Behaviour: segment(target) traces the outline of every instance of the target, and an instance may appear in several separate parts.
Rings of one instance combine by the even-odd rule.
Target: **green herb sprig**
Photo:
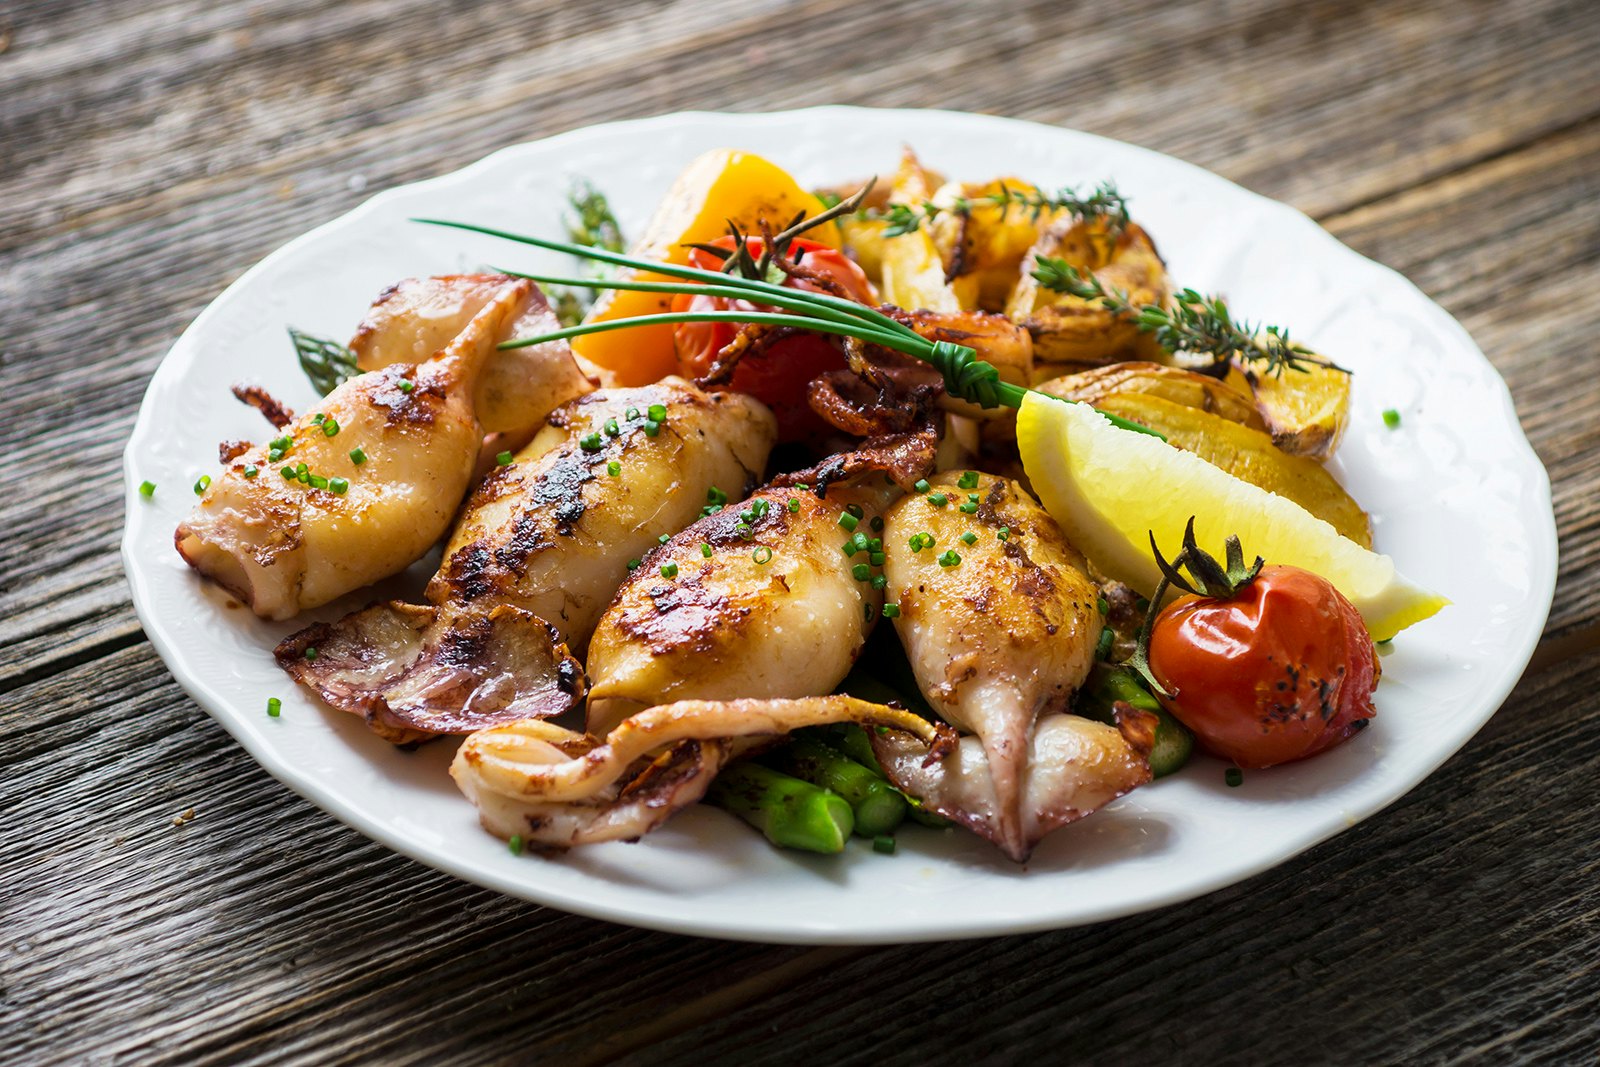
[[[676,312],[581,324],[499,343],[502,350],[523,347],[599,332],[649,325],[701,321],[775,325],[855,338],[917,357],[941,372],[948,394],[986,408],[1019,407],[1030,390],[1000,380],[997,368],[978,357],[974,348],[944,341],[931,341],[878,309],[832,295],[787,287],[773,282],[672,264],[647,261],[606,250],[455,221],[419,218],[412,221],[487,235],[679,280],[663,282],[613,278],[597,279],[588,284],[617,290],[726,296],[783,310],[778,312],[736,311]],[[585,284],[582,279],[507,270],[503,272],[548,284]],[[1122,428],[1161,437],[1145,427],[1106,413],[1106,417]]]
[[[291,327],[288,331],[302,369],[320,395],[326,396],[342,383],[360,373],[354,353],[347,347],[331,340],[311,336]]]
[[[1047,212],[1065,212],[1081,220],[1104,219],[1113,235],[1120,234],[1131,222],[1126,201],[1111,181],[1099,183],[1085,195],[1070,187],[1065,187],[1053,194],[1038,191],[1014,190],[1002,184],[997,192],[970,198],[959,195],[948,204],[938,204],[928,199],[917,205],[890,204],[883,208],[859,212],[859,218],[887,221],[884,237],[894,237],[914,232],[940,215],[968,216],[975,206],[987,204],[1000,208],[1003,219],[1012,209],[1022,209],[1035,223]]]
[[[1061,258],[1039,257],[1031,276],[1045,288],[1096,303],[1146,332],[1166,351],[1209,355],[1217,365],[1233,360],[1260,365],[1263,372],[1279,377],[1285,368],[1304,373],[1313,365],[1345,373],[1350,372],[1291,340],[1287,329],[1272,325],[1261,327],[1233,318],[1221,296],[1205,296],[1190,287],[1174,294],[1171,309],[1152,304],[1135,305],[1126,291],[1107,289],[1093,274],[1085,275]]]
[[[562,218],[570,241],[575,245],[618,253],[624,251],[625,243],[620,225],[605,195],[586,179],[574,180],[567,194],[568,209]],[[561,288],[552,292],[553,308],[558,319],[563,326],[575,325],[582,320],[601,288],[585,282],[608,276],[609,268],[593,260],[582,259],[583,270],[590,277],[577,288]],[[580,294],[580,288],[588,290],[588,300]]]

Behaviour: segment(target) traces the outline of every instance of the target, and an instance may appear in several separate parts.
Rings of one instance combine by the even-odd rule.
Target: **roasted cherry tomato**
[[[822,334],[798,333],[747,356],[736,366],[729,388],[757,397],[772,409],[778,421],[780,441],[817,440],[831,429],[810,409],[806,395],[807,384],[817,375],[846,366],[842,350],[838,341]],[[841,251],[813,241],[794,239],[788,252],[799,264],[832,280],[847,297],[869,305],[877,301],[871,285],[862,270]],[[676,326],[675,341],[680,373],[692,379],[707,373],[719,351],[734,339],[738,323],[713,322],[687,322]],[[680,293],[673,301],[672,311],[779,310],[741,300]],[[714,255],[696,248],[691,254],[691,265],[702,269],[719,270],[723,261]],[[762,238],[747,238],[746,246],[752,258],[759,260],[766,246]],[[809,282],[789,278],[783,283],[788,287],[812,291],[824,291]],[[712,244],[732,251],[735,240],[730,234]]]
[[[1260,768],[1307,757],[1337,744],[1363,727],[1374,714],[1372,696],[1379,674],[1375,648],[1355,607],[1326,579],[1297,567],[1268,565],[1223,596],[1186,596],[1159,612],[1150,631],[1147,659],[1151,673],[1166,691],[1161,702],[1195,734],[1202,747],[1245,768]]]

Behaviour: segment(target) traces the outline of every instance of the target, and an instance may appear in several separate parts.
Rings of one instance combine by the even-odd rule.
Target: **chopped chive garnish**
[[[770,501],[764,498],[756,499],[752,504],[752,508],[758,516],[763,516],[769,511],[771,506]]]
[[[1107,660],[1111,653],[1114,642],[1114,632],[1109,628],[1103,628],[1099,637],[1094,658],[1101,660]]]
[[[708,517],[718,513],[723,509],[723,505],[719,504],[706,505],[702,510],[702,515]]]
[[[672,535],[666,534],[662,534],[657,537],[658,544],[665,545],[670,541]]]
[[[521,855],[524,848],[524,838],[520,835],[512,835],[508,841],[508,849],[514,855]]]
[[[772,549],[766,546],[757,546],[752,553],[752,558],[755,563],[759,565],[764,565],[770,562],[773,557]]]
[[[797,483],[796,486],[797,489],[803,492],[809,491],[810,487],[807,483]]]
[[[861,550],[855,543],[853,539],[847,539],[841,546],[841,552],[848,557],[852,557],[859,553]]]
[[[1228,787],[1237,787],[1241,785],[1243,780],[1242,772],[1238,767],[1228,768],[1225,772],[1225,781]]]
[[[340,477],[332,477],[328,479],[327,488],[332,492],[338,495],[344,495],[347,491],[349,487],[349,483],[347,479]]]
[[[625,412],[625,418],[632,420],[639,417],[639,410],[635,407],[628,407]]]
[[[978,504],[973,502],[968,501],[963,503],[958,506],[958,510],[966,514],[974,514],[978,509]]]
[[[874,575],[870,583],[873,590],[883,590],[887,584],[887,578],[882,574]]]
[[[1401,422],[1401,417],[1399,412],[1394,408],[1383,410],[1382,417],[1384,422],[1387,427],[1391,429],[1397,428]]]
[[[869,551],[876,552],[883,550],[883,542],[881,538],[872,538],[866,542],[866,546]]]
[[[860,581],[869,581],[872,576],[871,567],[865,563],[857,563],[852,568],[852,574],[855,580]]]
[[[969,490],[977,487],[979,477],[978,472],[969,470],[962,474],[957,484],[960,488]]]
[[[876,567],[882,567],[886,561],[886,554],[880,551],[875,552],[871,552],[869,556],[869,564]]]
[[[1099,597],[1097,600],[1097,609],[1101,615],[1107,615],[1109,611],[1109,605],[1108,600],[1104,597]]]
[[[843,512],[838,519],[838,525],[847,531],[855,531],[859,521],[857,517],[847,512]]]
[[[496,456],[496,464],[500,466],[509,466],[513,461],[513,454],[509,451],[501,451]]]
[[[941,567],[948,568],[954,567],[960,563],[962,558],[958,553],[953,550],[948,550],[938,557],[938,562]]]
[[[400,391],[407,394],[411,393],[415,389],[415,384],[408,379],[401,378],[396,384]]]
[[[703,542],[700,547],[702,556],[709,559],[713,556],[713,546],[707,542]]]
[[[297,471],[291,466],[287,466],[287,465],[280,469],[282,476],[287,480],[294,480],[297,476]]]
[[[997,538],[1002,541],[1005,541],[1009,539],[1010,530],[1008,526],[1002,526],[997,533]]]
[[[707,503],[713,505],[725,505],[729,499],[727,495],[717,487],[713,485],[707,490]]]
[[[978,494],[974,493],[969,493],[967,497],[968,502],[976,504],[980,502],[980,498]]]
[[[881,532],[884,525],[884,520],[879,516],[874,515],[870,521],[869,526],[875,532]]]
[[[267,705],[267,713],[269,717],[279,717],[281,712],[281,700],[276,697],[268,698]]]
[[[864,516],[864,512],[860,505],[852,503],[846,506],[846,511],[856,517],[858,520]]]
[[[887,855],[891,855],[895,854],[896,848],[896,841],[894,837],[889,835],[879,835],[874,838],[872,847],[875,853]]]
[[[249,464],[244,467],[242,474],[246,478],[254,478],[258,476],[259,472],[259,468],[253,464]]]
[[[583,451],[590,452],[594,452],[599,451],[602,447],[602,440],[600,434],[596,432],[583,436],[579,442],[580,447]]]
[[[608,418],[604,424],[604,431],[608,436],[617,437],[620,433],[620,428],[616,418]]]
[[[362,448],[358,446],[349,452],[349,457],[354,464],[359,466],[365,462],[368,457]]]
[[[871,543],[862,531],[858,531],[852,536],[851,541],[857,551],[871,551]]]
[[[641,565],[641,560],[637,558],[628,560],[626,567],[629,572],[632,572],[638,569]]]
[[[317,412],[312,415],[311,418],[312,423],[319,426],[323,424],[326,419],[325,413]]]
[[[647,409],[647,416],[649,420],[659,422],[665,422],[667,415],[667,410],[663,404],[651,404]]]
[[[611,477],[616,477],[620,476],[621,469],[621,465],[619,461],[614,460],[607,462],[607,474]]]
[[[337,435],[340,431],[340,427],[338,423],[335,419],[329,418],[322,423],[322,428],[325,435],[330,438]]]
[[[974,532],[968,531],[960,536],[960,540],[964,543],[970,546],[976,542],[977,536]]]
[[[757,517],[757,513],[754,509],[748,508],[739,513],[740,520],[745,523],[753,523]]]
[[[885,618],[893,619],[899,617],[900,613],[900,609],[897,604],[887,603],[883,605],[882,613]]]
[[[948,502],[948,497],[942,493],[935,493],[929,495],[927,499],[931,505],[943,508]]]
[[[194,486],[194,491],[196,495],[201,495],[210,486],[212,479],[207,475],[202,475],[196,482]]]
[[[798,498],[790,498],[787,505],[788,511],[791,513],[798,513],[800,510],[800,504]]]
[[[646,435],[653,438],[659,435],[661,424],[658,420],[648,420],[643,424],[643,429]]]
[[[735,534],[741,539],[748,540],[753,536],[753,529],[749,524],[741,522],[735,525],[734,530]]]
[[[914,485],[914,489],[918,494],[928,492],[931,487],[929,482],[925,479],[919,479]]]
[[[661,566],[660,571],[662,577],[670,579],[676,577],[678,573],[678,564],[669,562]]]
[[[142,482],[139,488],[139,492],[142,497],[146,499],[152,498],[156,490],[156,485],[151,481],[147,480]]]
[[[317,660],[318,655],[318,649],[314,646],[308,646],[304,649],[303,656],[308,662]]]
[[[330,486],[327,478],[323,476],[314,474],[309,476],[308,484],[315,489],[326,489]]]

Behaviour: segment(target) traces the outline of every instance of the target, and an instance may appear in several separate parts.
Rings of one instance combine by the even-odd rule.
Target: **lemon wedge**
[[[1221,558],[1227,535],[1239,536],[1248,559],[1258,554],[1271,563],[1296,565],[1326,578],[1356,606],[1374,640],[1383,640],[1436,613],[1450,601],[1403,578],[1391,558],[1363,548],[1293,502],[1245,482],[1157,438],[1120,429],[1088,405],[1071,403],[1029,392],[1018,415],[1017,437],[1024,467],[1044,507],[1061,525],[1070,540],[1109,576],[1149,595],[1161,577],[1150,547],[1151,533],[1169,558],[1179,550],[1189,517],[1194,516],[1197,544]]]

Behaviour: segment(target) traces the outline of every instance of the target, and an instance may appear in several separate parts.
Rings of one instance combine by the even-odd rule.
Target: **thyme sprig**
[[[568,208],[562,218],[569,238],[572,244],[620,253],[626,248],[622,231],[605,195],[586,179],[575,179],[567,194]],[[580,279],[576,287],[563,288],[551,291],[556,316],[563,326],[574,325],[582,320],[601,288],[588,284],[589,279]],[[584,272],[595,278],[606,277],[609,269],[595,260],[582,259]],[[588,300],[580,295],[579,287],[589,290]]]
[[[783,312],[719,311],[671,313],[580,324],[534,336],[499,343],[504,350],[597,332],[657,324],[705,321],[769,324],[857,338],[919,358],[941,372],[948,394],[984,407],[1019,407],[1030,390],[1001,380],[996,366],[978,358],[974,348],[945,341],[931,341],[882,311],[845,298],[784,286],[761,278],[754,279],[668,263],[648,261],[610,251],[454,221],[418,218],[413,221],[487,235],[590,259],[639,272],[681,279],[677,283],[615,278],[595,279],[598,287],[651,292],[720,295],[734,295],[753,304],[777,307]],[[1135,423],[1104,413],[1114,423],[1130,431],[1163,436]],[[553,275],[527,273],[520,275],[546,284],[564,284],[573,280]]]
[[[1120,234],[1131,221],[1125,198],[1118,191],[1112,181],[1098,183],[1088,194],[1082,194],[1072,187],[1065,187],[1053,194],[1037,190],[1014,190],[1002,184],[997,192],[973,197],[957,196],[948,205],[926,200],[919,204],[892,203],[881,209],[871,209],[858,213],[859,218],[887,221],[884,237],[895,237],[913,232],[943,214],[966,217],[978,205],[992,205],[1000,208],[1002,219],[1014,208],[1025,210],[1035,223],[1047,212],[1065,212],[1080,220],[1104,219],[1113,235]]]
[[[1288,329],[1273,325],[1259,326],[1233,318],[1222,296],[1206,296],[1189,287],[1174,294],[1171,309],[1152,304],[1135,305],[1126,291],[1106,288],[1093,274],[1085,275],[1061,258],[1038,257],[1031,276],[1047,289],[1097,303],[1147,333],[1166,351],[1208,355],[1219,365],[1233,360],[1260,365],[1263,372],[1278,377],[1285,368],[1304,373],[1313,365],[1348,374],[1348,370],[1318,355],[1290,338]]]
[[[313,337],[290,326],[288,331],[302,369],[320,395],[326,396],[346,380],[360,373],[355,355],[349,348],[329,339]]]

